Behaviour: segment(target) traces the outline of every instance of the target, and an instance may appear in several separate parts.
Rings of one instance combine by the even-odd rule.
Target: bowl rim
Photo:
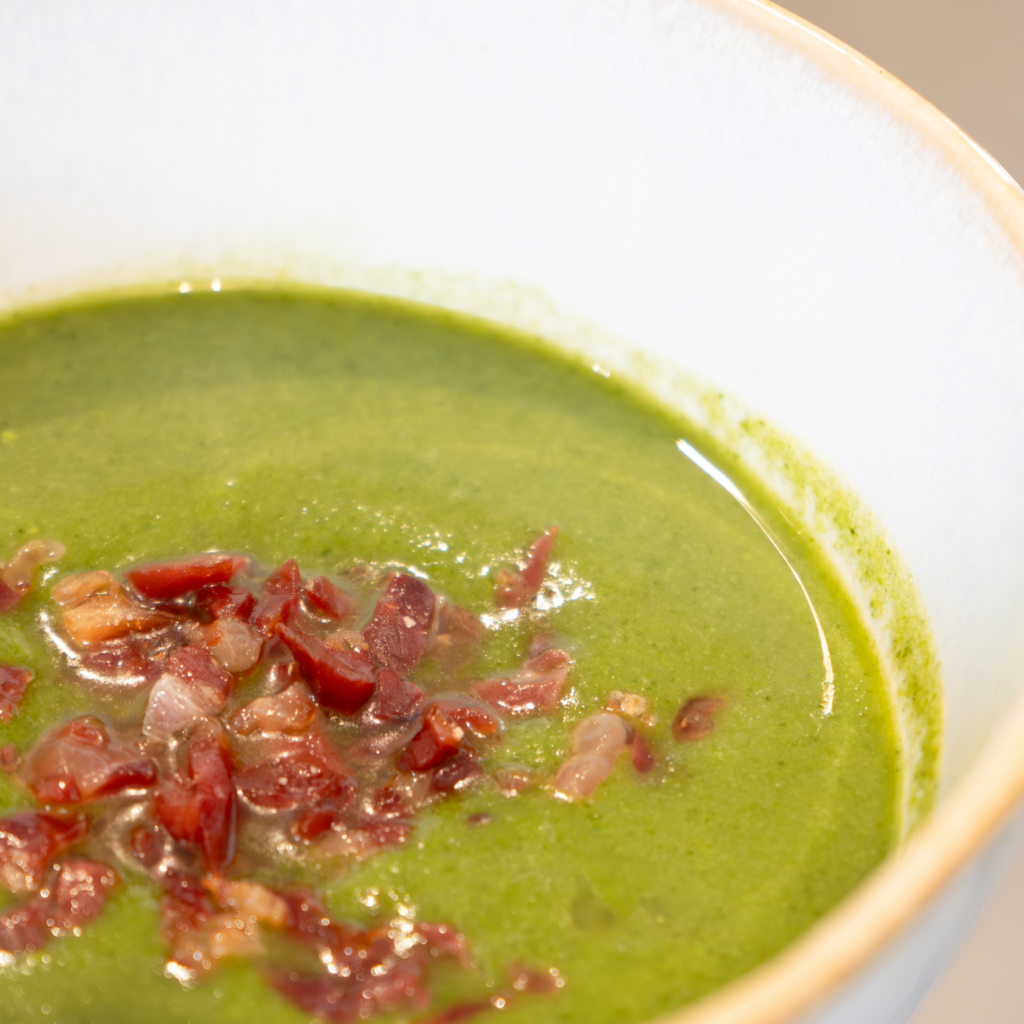
[[[956,875],[993,840],[1024,795],[1024,698],[1022,694],[977,759],[912,836],[832,911],[773,958],[692,1004],[659,1018],[660,1024],[786,1024],[817,1007],[862,969],[912,922]],[[1019,256],[1024,280],[1024,191],[996,160],[947,117],[907,85],[851,47],[798,16],[767,0],[698,0],[703,5],[722,12],[795,51],[914,131],[926,147],[937,151],[980,200]]]

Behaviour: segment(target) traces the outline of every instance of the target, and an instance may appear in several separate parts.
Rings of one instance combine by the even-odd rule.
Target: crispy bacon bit
[[[560,972],[555,968],[550,968],[546,971],[538,971],[520,964],[513,964],[510,972],[512,987],[519,992],[545,994],[554,992],[565,986],[565,981]]]
[[[313,722],[318,709],[305,686],[299,682],[275,695],[256,698],[234,714],[230,721],[231,727],[237,734],[246,735],[258,731],[269,734],[282,733],[298,734],[304,732]]]
[[[41,948],[49,937],[46,927],[46,920],[49,909],[49,901],[38,897],[14,909],[0,914],[0,950],[11,953],[28,952]]]
[[[584,719],[575,729],[572,736],[573,754],[557,771],[553,784],[556,795],[570,801],[589,798],[611,773],[618,755],[629,747],[629,731],[622,719],[608,712],[597,712]]]
[[[231,776],[231,758],[223,734],[208,731],[195,736],[189,744],[189,768],[195,789],[198,811],[199,843],[207,872],[221,872],[231,861],[234,854],[236,813],[234,785]]]
[[[111,741],[102,722],[93,716],[85,716],[71,722],[42,738],[28,755],[22,774],[27,785],[42,803],[72,804],[111,795],[125,789],[151,786],[157,776],[153,762],[125,744]]]
[[[400,771],[424,771],[435,767],[454,755],[459,751],[465,733],[462,727],[455,722],[446,712],[435,703],[428,708],[421,727],[397,762],[397,766]]]
[[[524,564],[519,571],[499,570],[496,576],[495,600],[499,607],[507,608],[518,607],[538,593],[542,584],[553,545],[559,529],[553,526],[545,530],[531,546]]]
[[[235,781],[238,793],[252,805],[267,810],[293,810],[300,807],[314,807],[325,803],[344,808],[349,807],[356,797],[356,784],[326,737],[314,733],[291,739],[275,738],[278,745],[268,747],[269,757],[238,772]]]
[[[424,691],[416,685],[401,678],[398,673],[386,668],[380,670],[377,676],[377,683],[373,701],[368,708],[369,715],[381,722],[403,719],[411,716],[424,699]]]
[[[65,629],[75,643],[86,645],[117,639],[133,632],[146,632],[166,626],[172,621],[172,617],[160,611],[145,608],[130,600],[118,591],[106,594],[94,593],[75,605],[65,609],[62,616]]]
[[[34,677],[32,671],[24,667],[7,665],[0,663],[0,721],[5,722],[10,721],[16,713],[28,685]]]
[[[107,570],[96,570],[66,577],[53,586],[51,593],[53,600],[62,607],[70,607],[80,603],[86,598],[98,593],[120,593],[120,585]]]
[[[9,563],[0,572],[0,581],[19,598],[31,588],[32,573],[38,566],[59,560],[66,552],[64,546],[57,542],[36,539],[28,542],[19,549]],[[0,595],[1,602],[4,595]]]
[[[201,691],[206,699],[216,706],[218,710],[223,707],[231,691],[234,682],[231,676],[211,655],[205,648],[195,645],[190,645],[173,651],[168,657],[165,664],[165,671],[187,682],[195,689]]]
[[[632,746],[632,760],[635,770],[641,774],[649,773],[653,768],[656,762],[641,733],[637,730],[634,734]]]
[[[117,885],[118,877],[115,871],[106,865],[88,860],[74,858],[64,861],[60,867],[52,891],[49,921],[52,934],[57,935],[73,932],[102,911],[108,894]]]
[[[255,596],[247,589],[241,586],[222,584],[212,584],[203,587],[196,593],[196,607],[213,619],[230,618],[249,619],[256,605]]]
[[[377,603],[373,617],[363,633],[374,659],[381,665],[401,673],[410,673],[424,656],[435,603],[435,595],[425,583],[408,574],[395,574],[390,579],[385,593]]]
[[[243,674],[249,671],[259,662],[264,646],[264,636],[242,618],[223,617],[214,621],[206,630],[204,640],[206,646],[221,665],[230,672],[236,674]]]
[[[367,655],[333,650],[314,636],[280,625],[276,632],[291,651],[321,704],[329,708],[353,715],[370,699],[374,689],[374,673],[372,663]]]
[[[472,693],[486,703],[516,716],[522,716],[540,712],[550,712],[557,708],[568,674],[568,668],[561,668],[544,677],[533,681],[519,682],[509,679],[489,679],[475,683],[471,688]]]
[[[198,590],[204,586],[229,583],[232,577],[247,561],[228,554],[211,554],[187,560],[147,565],[126,571],[125,575],[140,595],[151,600],[170,600]]]
[[[54,857],[59,853],[83,839],[87,831],[86,818],[81,815],[63,817],[32,810],[16,813],[0,820],[0,880],[5,887],[14,892],[28,892],[38,889]]]
[[[286,927],[291,917],[289,905],[286,899],[267,887],[255,882],[240,880],[227,880],[217,876],[209,876],[203,883],[223,910],[232,911],[238,916],[278,928]]]
[[[711,734],[716,729],[716,722],[713,715],[725,707],[725,702],[717,698],[697,697],[685,702],[675,716],[671,729],[673,737],[680,742],[691,742],[702,739]]]
[[[340,621],[346,619],[354,604],[353,598],[337,586],[326,577],[321,575],[306,582],[305,591],[306,600],[319,612],[329,617]]]

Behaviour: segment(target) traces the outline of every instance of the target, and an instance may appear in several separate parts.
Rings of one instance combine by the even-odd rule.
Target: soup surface
[[[841,899],[893,847],[899,831],[900,763],[892,712],[875,654],[849,599],[820,556],[733,462],[687,425],[606,376],[487,325],[418,307],[352,295],[227,291],[98,302],[9,320],[0,331],[5,399],[0,418],[0,560],[35,536],[61,541],[67,554],[37,573],[33,589],[0,620],[0,663],[28,667],[35,676],[0,739],[23,757],[47,730],[87,712],[119,721],[132,695],[81,686],[39,622],[60,620],[51,587],[69,574],[128,566],[215,549],[251,553],[266,570],[295,557],[305,574],[372,581],[407,572],[481,619],[487,629],[472,658],[446,679],[429,657],[409,676],[429,694],[500,674],[525,661],[538,634],[551,637],[575,662],[558,707],[550,714],[505,717],[501,739],[482,750],[482,779],[420,809],[405,840],[363,857],[341,854],[282,865],[283,876],[313,888],[334,920],[368,928],[402,920],[444,921],[467,938],[472,962],[439,957],[428,968],[431,1007],[403,1006],[379,1019],[429,1020],[451,1007],[483,1003],[508,1021],[639,1022],[691,1001],[771,956]],[[160,889],[143,870],[116,863],[120,882],[84,931],[2,959],[0,1021],[128,1022],[158,1014],[166,1022],[301,1022],[312,1017],[282,996],[251,959],[227,957],[200,979],[173,976],[159,924]],[[642,732],[655,766],[639,773],[625,756],[588,799],[560,800],[550,782],[571,753],[573,728],[608,704],[614,691],[644,698]],[[560,529],[540,593],[512,615],[495,605],[495,575],[553,523]],[[807,589],[745,508],[676,444],[683,437],[740,483]],[[680,743],[670,728],[681,706],[702,695],[722,701],[714,732]],[[0,813],[40,806],[15,772],[0,776]],[[536,994],[514,984],[521,964],[565,983]],[[834,667],[834,698],[823,694],[823,651],[808,597],[821,623]],[[509,765],[534,781],[514,796],[493,781]],[[268,689],[256,671],[235,684],[241,702]]]

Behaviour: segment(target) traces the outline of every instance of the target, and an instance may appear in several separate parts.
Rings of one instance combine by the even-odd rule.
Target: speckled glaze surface
[[[946,720],[942,795],[933,816],[849,900],[780,957],[675,1018],[693,1024],[903,1022],[979,908],[992,874],[1017,839],[1006,827],[1024,785],[1024,534],[1018,523],[1024,488],[1024,194],[935,109],[857,54],[775,7],[746,0],[535,0],[482,4],[464,0],[320,3],[229,2],[31,3],[14,0],[0,9],[0,146],[0,307],[10,309],[79,291],[175,279],[206,288],[213,277],[293,281],[374,289],[491,317],[598,356],[749,448],[750,458],[785,489],[787,451],[829,466],[903,559],[932,625],[945,688]],[[872,591],[858,546],[835,532],[840,515],[802,491],[806,525],[826,536],[882,636],[899,635],[884,585]],[[763,419],[811,448],[765,447],[750,425]]]

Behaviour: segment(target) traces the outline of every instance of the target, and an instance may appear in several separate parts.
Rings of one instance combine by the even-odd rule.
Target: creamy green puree
[[[97,302],[12,318],[1,330],[0,555],[37,536],[60,540],[68,550],[53,575],[214,549],[254,552],[268,567],[295,556],[305,572],[331,572],[361,560],[406,566],[476,614],[493,609],[494,572],[550,523],[560,526],[547,611],[490,630],[477,675],[521,662],[532,631],[548,627],[576,660],[567,697],[557,715],[513,720],[490,756],[526,765],[549,778],[567,754],[571,727],[618,689],[644,695],[659,725],[648,733],[658,767],[641,776],[623,759],[589,802],[565,803],[540,786],[511,799],[483,784],[422,811],[411,840],[361,863],[339,861],[321,877],[321,892],[334,917],[365,924],[411,907],[422,920],[449,921],[469,938],[475,958],[471,971],[440,959],[431,975],[433,1010],[398,1014],[408,1020],[507,989],[510,963],[557,968],[567,983],[557,993],[516,995],[495,1017],[506,1022],[628,1022],[648,1019],[699,997],[772,956],[840,900],[893,848],[899,829],[899,757],[892,710],[867,631],[819,552],[793,530],[737,464],[682,421],[611,379],[493,326],[378,298],[231,290]],[[164,975],[155,886],[120,869],[122,884],[82,937],[64,937],[4,968],[0,982],[0,1021],[297,1023],[310,1017],[283,1000],[246,961],[229,961],[193,988]],[[0,620],[0,661],[28,666],[36,673],[16,717],[0,733],[23,752],[51,725],[97,704],[71,683],[35,625],[50,588],[39,577],[29,597]],[[784,561],[743,506],[676,448],[682,436],[740,482],[802,578],[827,636],[836,675],[832,714],[822,714],[823,655],[808,604]],[[696,743],[675,743],[668,729],[683,700],[710,693],[727,701],[714,733]],[[12,777],[0,774],[0,812],[33,805]],[[415,677],[429,689],[429,662]]]

